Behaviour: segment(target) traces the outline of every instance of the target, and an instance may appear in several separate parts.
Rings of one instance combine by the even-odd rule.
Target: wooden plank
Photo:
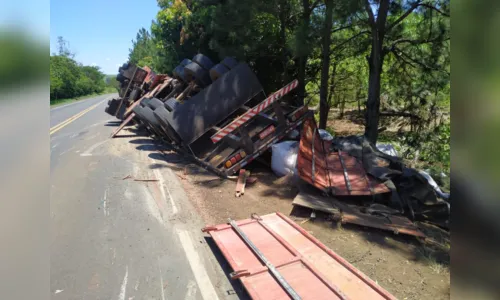
[[[340,212],[338,208],[333,204],[331,197],[323,196],[321,192],[312,188],[308,185],[299,185],[299,192],[292,202],[293,205],[296,205],[331,214],[339,214]]]

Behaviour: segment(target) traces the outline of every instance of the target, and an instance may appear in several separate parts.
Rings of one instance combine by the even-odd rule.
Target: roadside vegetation
[[[114,85],[116,80],[109,80],[110,76],[106,77],[97,66],[85,66],[74,60],[74,55],[69,49],[68,42],[59,36],[58,45],[58,53],[53,53],[50,57],[50,100],[51,106],[58,105],[94,95],[116,92]]]
[[[401,156],[413,166],[431,171],[432,175],[445,173],[449,179],[450,161],[450,21],[449,0],[382,0],[378,1],[286,0],[258,1],[248,0],[208,1],[158,0],[159,10],[149,29],[142,28],[138,31],[129,56],[130,62],[151,67],[158,72],[170,73],[182,59],[202,53],[216,61],[226,56],[233,56],[248,63],[253,69],[269,94],[295,78],[299,80],[298,92],[310,105],[319,107],[317,118],[319,126],[335,134],[339,132],[335,125],[342,119],[362,128],[350,134],[364,134],[372,143],[381,142],[394,144]]]

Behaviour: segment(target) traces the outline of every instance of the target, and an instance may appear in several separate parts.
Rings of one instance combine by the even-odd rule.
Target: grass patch
[[[103,92],[99,93],[95,93],[78,97],[66,99],[51,99],[50,102],[50,107],[55,107],[66,104],[78,101],[84,99],[105,94],[113,93],[117,92],[115,88],[111,87],[107,87]]]

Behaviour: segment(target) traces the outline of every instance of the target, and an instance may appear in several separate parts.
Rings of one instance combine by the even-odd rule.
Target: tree
[[[155,57],[157,57],[157,53],[155,44],[153,39],[149,32],[145,28],[141,28],[137,34],[135,40],[132,40],[132,47],[129,51],[129,62],[141,66],[146,66],[146,65],[155,69]]]
[[[62,36],[58,36],[58,55],[66,57],[73,59],[75,55],[74,53],[70,51],[69,46],[69,42],[65,40],[64,39]]]
[[[376,143],[378,136],[378,129],[380,112],[381,77],[383,70],[384,61],[388,53],[394,54],[399,59],[405,61],[405,63],[412,64],[428,69],[429,65],[421,61],[421,58],[413,57],[408,53],[401,50],[398,45],[403,44],[412,45],[433,44],[434,49],[438,50],[443,48],[443,43],[446,39],[444,36],[448,34],[449,29],[444,26],[445,21],[441,18],[442,16],[449,17],[449,0],[431,2],[422,0],[415,0],[411,2],[399,0],[381,0],[374,2],[370,2],[370,0],[364,0],[364,7],[368,16],[367,23],[369,28],[371,39],[371,47],[370,54],[368,58],[369,71],[368,86],[368,96],[366,114],[365,135],[369,141]],[[429,27],[426,36],[421,36],[417,39],[407,38],[403,36],[405,20],[413,13],[421,14],[423,15],[428,14],[430,17],[427,22]],[[433,14],[429,11],[436,11],[439,15],[436,26],[433,22]]]

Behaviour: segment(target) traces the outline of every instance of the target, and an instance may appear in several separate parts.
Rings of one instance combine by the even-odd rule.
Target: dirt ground
[[[236,220],[248,218],[253,212],[262,215],[278,211],[290,216],[296,222],[334,251],[340,255],[399,299],[450,299],[449,250],[449,234],[428,225],[419,224],[420,229],[433,238],[421,242],[413,237],[402,236],[378,230],[351,225],[338,225],[331,220],[328,215],[317,213],[317,219],[305,222],[312,211],[299,208],[292,209],[292,202],[298,191],[292,182],[274,175],[269,167],[260,162],[255,162],[248,166],[254,176],[258,179],[256,183],[246,186],[245,193],[240,199],[235,197],[236,178],[224,180],[194,164],[188,162],[174,152],[166,152],[156,158],[167,162],[180,178],[186,192],[207,225],[226,223],[229,217]]]

